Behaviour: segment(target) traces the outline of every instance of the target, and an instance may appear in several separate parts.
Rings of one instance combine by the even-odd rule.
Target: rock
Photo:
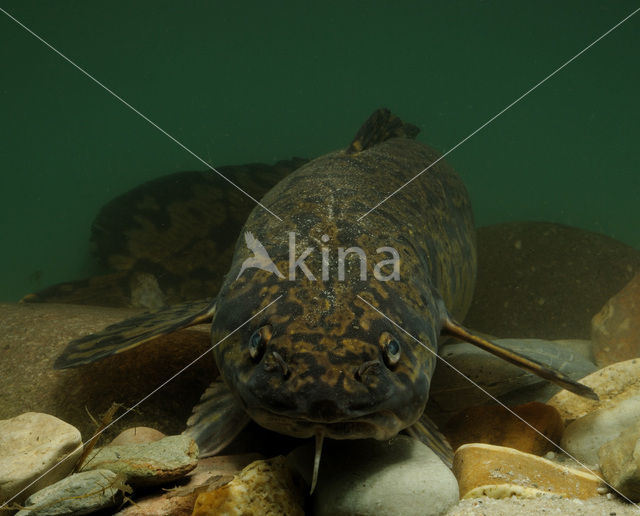
[[[157,441],[165,437],[165,434],[153,428],[145,427],[135,427],[124,430],[109,443],[109,446],[115,446],[129,444],[135,444],[152,442]]]
[[[148,443],[113,446],[106,446],[98,449],[90,454],[87,460],[85,469],[108,469],[116,473],[124,473],[127,483],[133,486],[145,486],[162,484],[182,478],[197,466],[198,458],[198,449],[196,443],[187,436],[180,435],[166,437],[158,441]]]
[[[599,370],[580,380],[580,382],[592,388],[599,396],[599,401],[592,400],[581,397],[567,391],[562,391],[553,396],[547,403],[557,408],[566,425],[594,410],[612,405],[624,399],[635,396],[640,394],[640,359],[633,359],[623,362],[616,363]]]
[[[621,400],[614,404],[596,410],[576,420],[566,427],[561,443],[561,447],[579,460],[590,465],[597,465],[599,461],[598,456],[599,449],[602,445],[635,428],[640,420],[640,394],[634,397]]]
[[[543,222],[512,222],[478,229],[478,279],[472,305],[464,323],[474,329],[502,337],[523,337],[551,339],[573,338],[590,339],[590,320],[609,299],[626,285],[640,268],[640,251],[604,235],[559,224]]]
[[[33,493],[69,474],[73,469],[82,451],[82,443],[80,433],[76,428],[53,416],[47,414],[28,412],[10,419],[0,421],[0,504],[15,497],[14,502],[20,503]],[[62,461],[68,454],[72,454],[67,459]]]
[[[539,402],[534,402],[510,408],[511,410],[544,435],[546,439],[503,407],[499,405],[486,407],[475,407],[469,408],[453,417],[442,430],[449,440],[454,450],[463,444],[474,443],[483,443],[514,448],[520,451],[537,455],[542,455],[551,450],[555,449],[554,443],[560,442],[564,428],[558,411],[554,408]]]
[[[198,496],[193,512],[193,516],[204,516],[222,514],[230,516],[241,516],[249,514],[285,514],[289,516],[304,516],[302,491],[296,484],[283,456],[279,456],[272,459],[254,461],[245,468],[229,483],[213,491],[202,493]]]
[[[52,414],[73,425],[88,439],[96,432],[96,426],[88,415],[87,411],[97,419],[116,401],[127,407],[132,406],[210,347],[211,343],[206,327],[204,333],[197,327],[160,338],[131,350],[77,369],[53,370],[53,362],[71,340],[98,330],[140,312],[136,310],[67,305],[35,304],[0,304],[0,348],[2,355],[0,362],[0,419],[6,419],[27,410]],[[171,436],[182,432],[193,407],[217,373],[212,354],[208,354],[125,417],[107,429],[103,436],[107,442],[129,426],[151,426]]]
[[[119,502],[119,491],[131,492],[129,488],[122,482],[122,478],[108,470],[95,470],[74,474],[57,482],[30,496],[25,503],[26,509],[19,511],[16,516],[45,516],[70,514],[79,515],[88,514],[115,505]]]
[[[518,396],[516,405],[530,401],[545,401],[560,388],[469,343],[449,342],[442,346],[439,351],[440,356],[492,395],[504,402],[513,403],[514,394]],[[535,339],[494,339],[501,345],[560,370],[574,379],[580,379],[597,369],[591,358],[591,342],[574,340],[550,341]],[[452,415],[466,408],[495,402],[460,374],[443,363],[438,361],[430,389],[429,414],[439,424],[446,422]]]
[[[636,424],[635,429],[616,438],[603,445],[598,452],[601,471],[608,483],[612,485],[615,489],[634,502],[640,502],[640,419]]]
[[[401,435],[389,441],[364,440],[346,441],[327,440],[324,445],[323,455],[320,465],[318,481],[312,503],[316,516],[340,516],[357,514],[382,516],[402,514],[406,516],[417,515],[425,516],[441,514],[458,501],[458,488],[454,476],[431,449],[415,439]],[[309,483],[313,461],[313,447],[302,447],[293,452],[290,458]]]
[[[600,496],[586,500],[562,497],[554,495],[545,495],[534,498],[525,498],[515,497],[499,499],[484,497],[463,499],[444,516],[569,516],[638,516],[638,508],[612,496]]]
[[[578,469],[557,464],[547,459],[513,449],[485,444],[467,444],[457,449],[454,458],[453,471],[459,483],[461,498],[473,498],[484,496],[495,498],[507,498],[511,496],[533,497],[546,493],[582,499],[587,499],[598,495],[598,489],[602,484],[601,480],[593,474]]]
[[[117,513],[118,516],[144,516],[152,514],[156,516],[191,516],[199,492],[209,491],[226,484],[232,480],[234,476],[250,463],[261,458],[258,454],[246,454],[244,455],[216,456],[199,460],[197,467],[187,475],[187,483],[162,494],[155,494],[141,498],[135,499],[135,504],[128,507]]]
[[[594,345],[595,358],[599,366],[604,366],[634,358],[640,357],[640,272],[625,287],[608,301],[602,309],[592,320],[591,334]]]

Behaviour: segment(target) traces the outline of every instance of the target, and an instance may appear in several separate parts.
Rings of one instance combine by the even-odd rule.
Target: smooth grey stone
[[[439,351],[439,355],[461,373],[454,370],[439,359],[432,381],[430,392],[430,410],[441,416],[433,418],[439,421],[446,420],[445,416],[472,406],[494,403],[490,396],[477,387],[480,386],[490,394],[504,402],[520,404],[532,401],[545,401],[559,389],[554,385],[539,377],[501,359],[471,344],[456,341],[444,344]],[[493,339],[497,344],[522,354],[563,372],[574,379],[580,379],[598,368],[592,361],[590,341],[572,340],[549,341],[538,339]],[[476,384],[472,383],[459,373],[464,374]],[[509,400],[510,394],[514,398]]]
[[[600,448],[598,453],[601,471],[606,480],[617,490],[634,502],[640,502],[640,419],[633,429],[606,443]]]
[[[98,510],[113,506],[120,501],[118,488],[124,485],[117,480],[117,475],[109,470],[94,470],[74,474],[55,483],[39,491],[28,498],[25,503],[26,509],[19,511],[15,516],[47,516],[72,514],[77,515],[89,514]]]
[[[405,516],[426,516],[442,514],[458,501],[459,495],[457,482],[453,474],[435,454],[431,449],[415,439],[405,436],[398,436],[389,441],[363,440],[325,441],[316,490],[312,498],[313,509],[316,516],[330,516],[365,515],[388,516],[401,514]],[[291,453],[290,460],[309,483],[313,461],[313,447],[302,447]]]
[[[600,463],[598,453],[602,445],[628,432],[634,430],[640,420],[640,395],[636,395],[617,402],[609,406],[593,411],[569,424],[566,428],[561,443],[561,447],[576,458],[588,465],[595,465]]]

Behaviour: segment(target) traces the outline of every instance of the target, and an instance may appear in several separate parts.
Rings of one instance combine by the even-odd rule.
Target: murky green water
[[[294,156],[313,157],[346,145],[359,125],[375,107],[386,106],[423,129],[419,138],[446,152],[638,7],[635,1],[497,2],[315,2],[242,3],[200,2],[183,5],[165,1],[111,2],[80,1],[54,2],[3,0],[0,6],[213,166],[273,161]],[[0,12],[0,154],[3,158],[0,179],[0,300],[9,301],[56,282],[91,274],[88,240],[91,222],[101,204],[145,180],[180,170],[203,170],[204,165],[138,116],[5,15]],[[605,233],[640,248],[639,100],[640,14],[627,21],[499,118],[452,152],[448,158],[471,189],[478,225],[515,220],[551,220]]]

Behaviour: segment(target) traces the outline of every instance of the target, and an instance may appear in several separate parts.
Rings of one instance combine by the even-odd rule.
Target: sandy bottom
[[[569,499],[553,496],[544,496],[533,499],[520,499],[516,498],[502,499],[494,499],[485,497],[461,501],[447,512],[445,516],[465,516],[469,515],[496,516],[539,516],[562,515],[605,516],[640,516],[640,507],[635,506],[607,496],[602,496],[587,500]]]

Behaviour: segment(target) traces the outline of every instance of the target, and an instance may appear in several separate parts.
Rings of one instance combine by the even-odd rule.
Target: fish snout
[[[355,380],[362,383],[367,383],[368,377],[371,375],[376,375],[380,374],[380,368],[382,365],[381,361],[376,359],[363,362],[362,364],[355,369],[354,376]]]
[[[344,408],[339,407],[335,401],[331,399],[320,399],[309,402],[307,411],[309,415],[313,416],[313,418],[322,421],[328,421],[339,420],[345,417],[345,412]]]

